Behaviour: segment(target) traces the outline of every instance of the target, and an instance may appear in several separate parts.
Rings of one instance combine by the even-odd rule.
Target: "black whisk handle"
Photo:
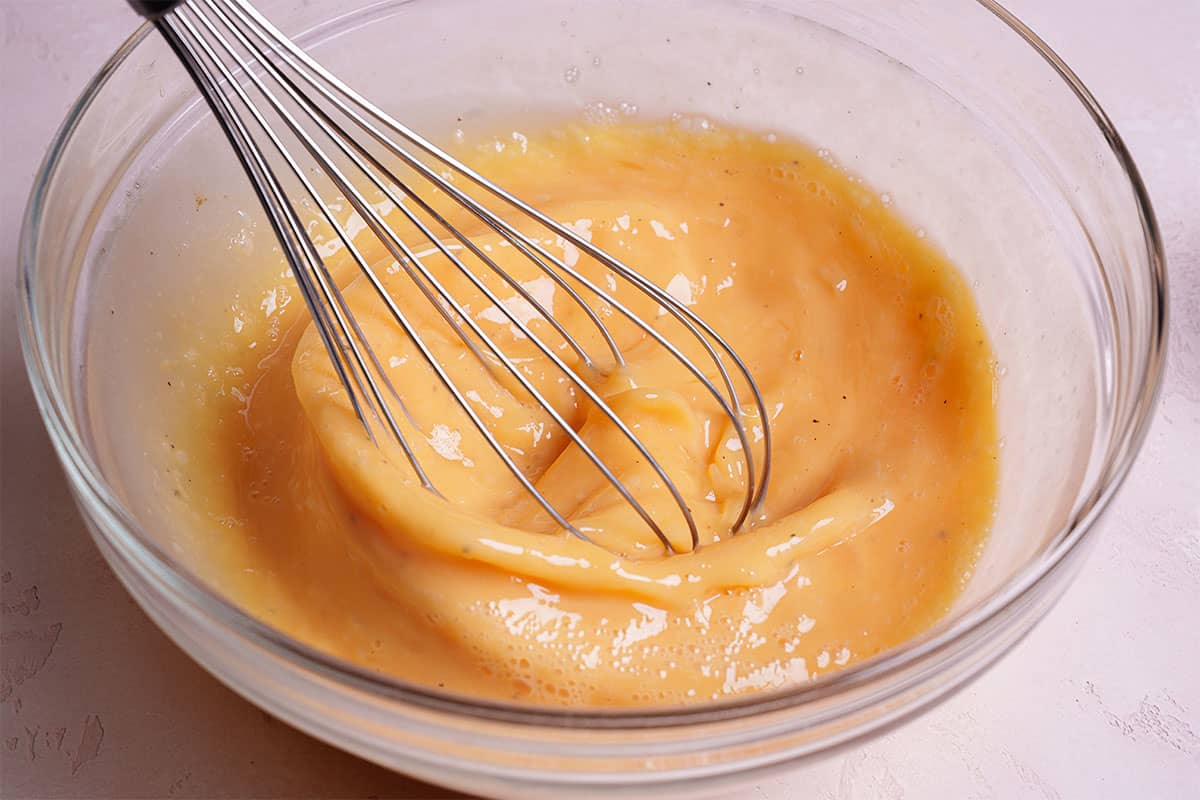
[[[153,21],[172,10],[177,6],[182,4],[183,0],[128,0],[129,4],[138,14],[147,19]]]

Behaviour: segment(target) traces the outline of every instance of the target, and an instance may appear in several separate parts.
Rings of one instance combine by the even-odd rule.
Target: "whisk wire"
[[[439,252],[611,422],[661,480],[687,524],[693,549],[700,544],[695,517],[674,481],[631,427],[505,302],[419,217],[418,210],[514,290],[589,368],[594,362],[579,341],[512,275],[387,166],[297,85],[301,80],[390,153],[511,245],[560,287],[596,327],[618,366],[626,362],[607,325],[569,282],[573,280],[671,354],[716,401],[732,425],[745,465],[746,494],[732,529],[735,533],[764,498],[770,474],[770,422],[761,393],[745,364],[728,343],[687,306],[576,231],[531,207],[390,117],[309,57],[244,0],[193,0],[154,20],[201,90],[246,169],[300,287],[303,298],[353,410],[372,441],[377,442],[370,419],[384,426],[399,444],[423,486],[437,492],[391,410],[385,391],[419,431],[284,189],[270,161],[241,120],[227,91],[243,106],[312,201],[388,311],[488,445],[532,497],[565,530],[582,539],[592,540],[564,517],[511,458],[388,291],[286,145],[239,81],[239,72],[254,87],[425,298],[487,370],[501,366],[554,421],[671,552],[678,550],[653,516],[427,266],[421,256]],[[452,175],[459,174],[579,250],[653,300],[699,342],[719,372],[725,393],[676,344],[592,280],[455,185]],[[418,255],[392,228],[304,126],[318,130],[434,247]],[[759,423],[755,430],[763,449],[762,471],[758,474],[738,392],[721,353],[730,358],[752,393]],[[380,129],[380,124],[453,171],[442,175]],[[303,125],[265,81],[268,77],[307,121]],[[222,30],[228,31],[248,56],[244,56]],[[487,359],[476,341],[496,360]]]

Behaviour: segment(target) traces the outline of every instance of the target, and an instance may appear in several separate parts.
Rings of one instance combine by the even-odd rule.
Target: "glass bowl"
[[[146,437],[172,405],[152,376],[166,326],[187,324],[189,308],[250,260],[262,215],[212,119],[160,37],[144,26],[119,49],[76,103],[51,146],[30,200],[20,248],[21,341],[41,411],[92,535],[117,575],[149,615],[195,659],[246,698],[313,735],[393,769],[474,793],[519,798],[716,793],[825,755],[907,720],[976,676],[1026,634],[1063,591],[1144,439],[1160,380],[1164,346],[1166,281],[1159,236],[1142,182],[1116,131],[1080,81],[1034,34],[990,0],[667,0],[569,4],[540,0],[356,0],[330,4],[263,2],[264,11],[332,68],[418,130],[447,134],[458,124],[552,113],[669,115],[674,112],[802,137],[879,191],[959,265],[972,285],[997,353],[997,401],[1003,444],[998,511],[992,536],[962,597],[942,622],[901,647],[807,684],[734,702],[636,711],[559,711],[473,700],[375,674],[318,651],[253,617],[230,599],[189,549],[183,524],[165,511],[151,477],[161,466]],[[229,244],[218,260],[191,244],[222,236]]]

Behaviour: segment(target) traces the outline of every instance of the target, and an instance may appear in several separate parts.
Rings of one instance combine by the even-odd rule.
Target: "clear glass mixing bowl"
[[[78,101],[52,144],[31,198],[22,238],[20,276],[25,356],[42,412],[93,536],[112,567],[149,615],[187,652],[245,697],[311,734],[391,768],[473,792],[504,797],[643,796],[650,785],[662,796],[717,792],[824,754],[905,720],[967,682],[1022,637],[1062,592],[1143,440],[1159,384],[1165,335],[1165,277],[1159,237],[1141,180],[1116,132],[1084,86],[1038,38],[989,0],[667,0],[564,4],[547,0],[346,0],[337,4],[276,0],[263,9],[332,68],[419,130],[448,133],[457,125],[568,111],[596,116],[685,114],[801,136],[881,192],[959,264],[973,286],[997,351],[1003,455],[995,531],[965,592],[944,622],[904,646],[813,683],[732,703],[637,712],[555,711],[474,701],[371,673],[323,654],[254,618],[229,599],[187,546],[187,531],[165,509],[151,475],[163,465],[146,437],[173,407],[152,374],[163,329],[186,324],[193,300],[228,285],[227,277],[251,262],[262,217],[210,117],[161,39],[143,27],[114,55]],[[229,244],[218,257],[193,245],[223,236]]]

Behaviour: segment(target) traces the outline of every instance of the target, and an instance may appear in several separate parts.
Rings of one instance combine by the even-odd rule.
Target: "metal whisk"
[[[655,518],[479,325],[422,261],[421,252],[442,254],[616,427],[665,484],[689,529],[693,550],[701,542],[693,513],[673,480],[632,429],[601,396],[479,278],[488,270],[506,283],[572,348],[585,366],[599,370],[622,367],[626,360],[601,316],[624,318],[676,359],[711,395],[732,424],[744,460],[745,496],[731,532],[739,530],[765,495],[770,473],[770,429],[764,401],[749,370],[727,342],[685,304],[577,232],[523,202],[389,116],[313,60],[244,0],[129,0],[166,38],[210,106],[246,171],[285,254],[331,362],[367,435],[375,442],[377,430],[396,439],[425,488],[436,491],[396,420],[404,407],[301,218],[312,207],[337,236],[400,327],[497,456],[556,523],[575,536],[592,541],[551,504],[505,450],[453,380],[339,222],[309,175],[322,175],[351,206],[458,337],[488,368],[508,371],[531,400],[542,407],[671,552],[678,551]],[[518,281],[396,173],[414,174],[451,200],[533,263],[580,309],[600,333],[608,351],[599,361]],[[696,339],[713,365],[705,370],[670,339],[578,269],[471,195],[471,190],[571,245],[651,300],[688,336]],[[420,235],[421,241],[405,241],[366,198],[362,186],[387,198]],[[743,409],[732,371],[754,399],[751,409]],[[289,196],[280,177],[304,187],[301,197]],[[300,143],[305,163],[285,143],[285,139]],[[754,420],[754,442],[746,428]],[[384,164],[398,158],[399,170]],[[586,299],[605,309],[601,315]]]

